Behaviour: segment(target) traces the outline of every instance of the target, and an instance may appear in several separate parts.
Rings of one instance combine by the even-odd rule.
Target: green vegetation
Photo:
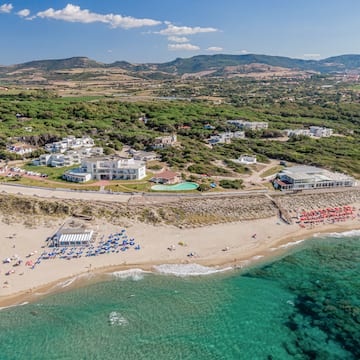
[[[91,191],[99,191],[100,187],[95,185],[91,185],[91,183],[83,184],[80,185],[78,184],[66,182],[56,182],[44,180],[29,178],[21,176],[16,177],[4,177],[0,176],[0,182],[16,183],[22,185],[39,187],[48,188],[58,188],[78,190]]]
[[[105,186],[105,190],[115,192],[146,192],[150,190],[152,184],[151,184],[147,182],[131,183],[127,184],[126,182],[123,182],[119,183],[113,183],[115,184]]]
[[[39,173],[48,175],[47,179],[52,180],[62,180],[62,175],[63,175],[65,171],[73,169],[79,166],[80,165],[69,166],[71,167],[58,167],[36,166],[29,164],[22,166],[23,169],[29,171],[37,172]]]
[[[68,135],[80,136],[87,135],[94,137],[97,145],[102,146],[108,154],[121,150],[125,144],[136,149],[151,150],[155,137],[176,133],[178,137],[178,146],[156,150],[168,166],[175,170],[196,175],[206,174],[212,176],[236,176],[251,172],[251,167],[242,166],[233,161],[243,154],[255,154],[259,162],[277,159],[302,164],[316,165],[343,172],[360,177],[360,93],[350,84],[338,82],[336,76],[321,76],[294,80],[282,79],[258,80],[247,78],[216,78],[186,79],[180,82],[176,79],[160,80],[154,91],[155,95],[185,98],[192,101],[173,101],[155,100],[144,102],[127,102],[107,96],[59,97],[54,93],[43,90],[19,91],[11,90],[0,94],[0,159],[12,159],[18,157],[6,152],[6,145],[20,140],[39,147]],[[228,144],[210,147],[205,140],[221,132],[238,130],[235,126],[228,124],[226,120],[239,118],[254,121],[268,121],[269,129],[256,132],[246,131],[247,139],[237,139]],[[340,136],[318,139],[303,137],[283,139],[282,129],[291,128],[307,128],[312,125],[331,127]],[[40,168],[36,169],[31,166],[31,170],[47,173],[52,180],[58,180],[64,169]],[[220,98],[223,104],[215,104],[211,101],[199,100],[204,97]],[[141,186],[128,187],[129,191],[143,191]],[[208,123],[215,128],[209,131],[203,127]]]
[[[220,186],[225,189],[242,189],[243,187],[243,181],[240,179],[236,179],[238,180],[220,180],[219,183]]]
[[[265,178],[266,177],[274,175],[280,171],[284,168],[284,166],[278,165],[276,166],[275,166],[261,173],[260,176]]]

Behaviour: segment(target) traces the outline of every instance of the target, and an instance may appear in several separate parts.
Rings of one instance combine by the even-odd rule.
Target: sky
[[[242,54],[251,53],[284,56],[306,59],[319,59],[342,54],[360,54],[360,0],[354,0],[101,0],[70,0],[66,1],[28,0],[16,0],[4,2],[0,1],[0,65],[17,64],[32,60],[69,58],[75,56],[85,56],[97,61],[108,63],[125,60],[132,63],[159,62],[171,61],[179,57],[185,58],[202,54]]]

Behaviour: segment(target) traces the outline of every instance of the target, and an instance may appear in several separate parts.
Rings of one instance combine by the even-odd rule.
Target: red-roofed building
[[[163,184],[174,184],[179,182],[180,181],[180,177],[177,173],[167,170],[153,176],[150,180],[152,182]]]

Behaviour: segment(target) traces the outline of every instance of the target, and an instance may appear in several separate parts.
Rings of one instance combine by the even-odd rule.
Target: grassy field
[[[63,175],[65,171],[79,167],[79,165],[76,165],[68,167],[63,167],[57,168],[58,167],[39,166],[35,166],[30,164],[32,163],[29,163],[21,167],[24,169],[24,170],[38,172],[42,174],[47,174],[49,180],[61,181],[65,182],[66,181],[62,179],[62,175]]]
[[[105,190],[109,191],[118,192],[147,192],[150,190],[151,184],[147,182],[148,183],[134,183],[128,184],[121,182],[123,183],[116,183],[109,185],[105,186]]]
[[[62,182],[54,183],[56,182],[50,182],[43,179],[39,180],[34,179],[25,177],[21,177],[17,179],[13,177],[9,178],[10,177],[0,177],[0,182],[16,184],[28,186],[40,187],[47,188],[51,188],[53,189],[58,188],[78,190],[93,191],[99,191],[101,187],[89,184],[85,185],[80,185],[72,183]]]
[[[273,167],[269,169],[268,169],[262,173],[261,172],[261,177],[265,178],[266,177],[273,175],[274,175],[283,169],[284,169],[284,166],[278,165]]]

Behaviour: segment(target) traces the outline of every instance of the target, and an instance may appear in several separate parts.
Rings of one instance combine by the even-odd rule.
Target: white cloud
[[[185,37],[173,36],[169,36],[168,39],[169,41],[179,43],[184,43],[189,42],[189,39]]]
[[[195,51],[200,50],[200,47],[196,45],[193,45],[189,43],[185,43],[187,44],[168,44],[168,49],[171,50],[180,51],[178,50]]]
[[[13,5],[9,3],[10,4],[6,4],[6,3],[0,6],[0,13],[10,13],[12,11],[13,7]]]
[[[28,9],[22,9],[24,10],[19,10],[21,11],[17,12],[17,16],[18,15],[21,17],[28,17],[30,14],[30,10]]]
[[[90,23],[99,22],[107,24],[114,28],[120,27],[126,29],[147,26],[152,26],[156,25],[161,24],[161,21],[150,19],[139,19],[132,17],[128,16],[124,16],[116,14],[99,14],[91,12],[87,9],[81,9],[80,6],[75,5],[71,4],[67,4],[66,7],[60,10],[55,10],[51,8],[41,12],[38,12],[36,16],[42,18],[46,18],[66,21],[71,22]]]
[[[310,53],[308,54],[304,54],[303,57],[309,59],[318,59],[322,56],[319,54],[314,53]]]
[[[223,48],[221,47],[216,47],[215,46],[207,48],[208,51],[217,52],[223,51]]]
[[[210,27],[198,27],[178,26],[171,24],[173,23],[166,22],[167,28],[162,30],[158,32],[157,33],[161,35],[172,36],[187,36],[196,34],[201,33],[207,33],[216,32],[219,30],[218,29]]]

